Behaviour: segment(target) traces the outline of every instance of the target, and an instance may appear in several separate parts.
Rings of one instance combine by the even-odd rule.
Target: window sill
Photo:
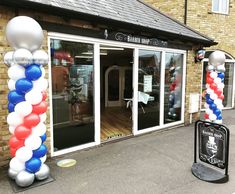
[[[225,13],[212,11],[208,11],[208,14],[217,14],[222,15],[229,16],[229,13]]]

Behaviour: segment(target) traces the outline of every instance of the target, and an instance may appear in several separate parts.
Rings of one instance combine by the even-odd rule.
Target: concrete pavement
[[[231,194],[235,192],[235,110],[228,110],[223,112],[224,118],[224,122],[229,128],[231,132],[230,141],[230,159],[229,168],[230,182],[223,184],[214,184],[201,181],[194,177],[191,173],[191,166],[193,162],[193,148],[194,132],[193,125],[159,132],[155,132],[114,143],[107,144],[99,147],[81,151],[51,159],[47,164],[50,166],[52,176],[57,180],[51,183],[25,191],[26,194],[41,194],[45,193],[50,194],[128,194],[136,193],[141,194],[163,194]],[[14,193],[8,181],[5,168],[0,173],[0,194]],[[56,166],[56,162],[63,158],[72,158],[77,160],[77,164],[69,168],[61,168]]]

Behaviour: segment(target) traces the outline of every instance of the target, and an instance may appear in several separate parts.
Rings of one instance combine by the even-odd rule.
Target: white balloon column
[[[47,105],[46,98],[47,98],[46,91],[48,84],[47,80],[44,78],[45,74],[45,70],[43,66],[48,63],[48,56],[46,52],[40,49],[43,39],[43,32],[41,26],[32,18],[24,16],[19,16],[10,20],[6,27],[6,36],[8,41],[14,50],[5,54],[4,59],[5,64],[9,66],[8,73],[9,79],[8,86],[10,91],[8,95],[8,106],[9,114],[7,118],[7,122],[9,125],[9,130],[12,135],[9,142],[11,156],[13,157],[10,162],[8,173],[9,177],[15,180],[17,185],[23,187],[31,186],[35,179],[42,180],[48,178],[50,171],[48,166],[44,163],[46,159],[47,148],[43,143],[46,139],[46,125],[45,125]]]
[[[225,69],[224,65],[225,61],[225,56],[223,52],[221,51],[214,51],[209,57],[209,63],[207,68],[206,81],[206,100],[205,104],[206,112],[204,116],[204,118],[208,121],[220,124],[222,124],[222,112],[223,104],[222,104],[224,97],[223,93],[224,83],[224,75]]]

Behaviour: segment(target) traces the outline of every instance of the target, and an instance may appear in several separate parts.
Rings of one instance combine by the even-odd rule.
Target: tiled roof
[[[182,36],[207,42],[213,42],[213,40],[192,29],[177,21],[167,16],[155,9],[147,5],[139,0],[26,0],[23,2],[30,2],[44,4],[51,7],[55,7],[77,12],[91,15],[127,23],[149,28],[155,30],[167,32],[173,35]]]

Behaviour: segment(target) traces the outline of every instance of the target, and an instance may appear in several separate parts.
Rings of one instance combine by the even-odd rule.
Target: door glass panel
[[[52,88],[53,110],[53,125],[54,151],[63,149],[91,142],[94,142],[94,111],[93,100],[94,95],[93,80],[93,45],[89,44],[53,39],[51,39],[51,62]]]
[[[124,77],[125,82],[124,93],[124,98],[132,98],[132,91],[133,93],[132,88],[132,70],[130,69],[126,70],[125,71],[125,79]]]
[[[139,69],[138,92],[138,130],[142,130],[143,129],[152,127],[160,125],[159,124],[159,117],[160,105],[159,101],[160,97],[160,75],[161,53],[159,52],[154,51],[140,50],[139,53]]]
[[[116,70],[111,70],[108,75],[108,100],[111,101],[118,101],[119,99],[119,71],[118,69]]]
[[[182,80],[183,60],[183,54],[170,53],[166,53],[165,62],[165,83],[164,104],[164,124],[182,120],[181,119],[182,103]]]

